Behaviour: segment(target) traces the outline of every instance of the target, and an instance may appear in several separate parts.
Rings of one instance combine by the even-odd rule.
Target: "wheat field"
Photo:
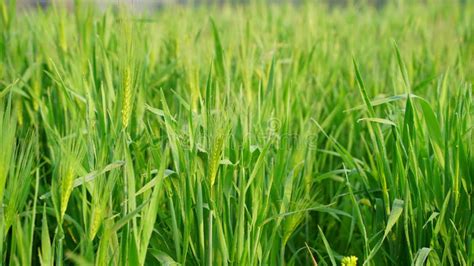
[[[91,2],[78,0],[66,7],[59,2],[48,7],[18,10],[14,0],[0,0],[0,260],[2,265],[442,265],[474,265],[474,106],[473,97],[474,65],[474,1],[390,1],[379,7],[364,1],[349,1],[345,4],[329,5],[322,1],[272,2],[260,0],[237,4],[231,2],[203,5],[171,5],[152,10],[133,11],[127,4],[98,8]]]

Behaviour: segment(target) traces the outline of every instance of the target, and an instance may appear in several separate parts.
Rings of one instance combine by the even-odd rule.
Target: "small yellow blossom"
[[[343,257],[342,262],[341,260],[341,265],[344,266],[356,266],[357,264],[357,260],[359,259],[355,256],[349,256],[347,257]]]

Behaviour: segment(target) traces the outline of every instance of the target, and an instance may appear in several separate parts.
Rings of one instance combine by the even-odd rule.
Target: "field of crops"
[[[133,12],[127,5],[101,10],[81,0],[66,8],[54,4],[46,9],[17,10],[13,0],[0,0],[0,257],[1,264],[12,265],[346,265],[474,265],[474,103],[472,84],[474,80],[474,3],[470,1],[395,1],[376,7],[369,4],[326,5],[317,1],[272,4],[262,1],[240,5],[170,6],[147,12]]]

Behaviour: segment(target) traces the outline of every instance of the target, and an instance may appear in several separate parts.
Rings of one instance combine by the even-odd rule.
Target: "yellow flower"
[[[357,264],[357,260],[359,259],[355,256],[349,256],[347,257],[343,257],[342,262],[341,260],[341,265],[344,266],[356,266]]]

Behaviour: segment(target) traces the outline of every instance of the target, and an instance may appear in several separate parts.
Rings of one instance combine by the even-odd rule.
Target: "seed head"
[[[61,219],[63,218],[66,211],[69,199],[73,188],[74,173],[73,169],[69,167],[66,172],[66,173],[63,178],[61,184],[61,200],[60,207],[61,215]]]
[[[131,85],[131,77],[130,68],[127,66],[124,70],[122,80],[123,95],[122,112],[122,124],[123,128],[127,127],[129,122],[131,109],[132,94]]]
[[[91,224],[89,236],[92,241],[95,237],[101,224],[102,214],[102,210],[101,206],[95,205],[93,207],[91,218]]]
[[[224,135],[221,131],[221,133],[219,133],[215,140],[212,147],[210,159],[209,164],[210,162],[210,167],[209,171],[210,175],[210,181],[211,187],[214,185],[217,172],[222,151],[222,147],[224,142]]]

